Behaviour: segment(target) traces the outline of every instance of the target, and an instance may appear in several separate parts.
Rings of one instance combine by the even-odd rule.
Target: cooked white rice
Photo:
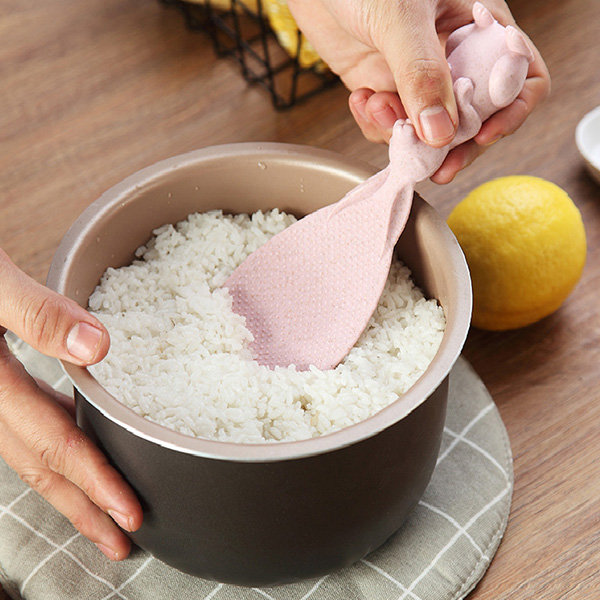
[[[445,325],[444,313],[435,300],[426,300],[412,282],[408,268],[394,262],[377,309],[364,333],[344,361],[333,370],[323,371],[314,368],[300,373],[292,367],[271,370],[253,361],[248,346],[253,336],[245,327],[245,319],[231,311],[231,298],[222,284],[247,255],[296,220],[293,216],[275,210],[263,214],[229,216],[217,211],[195,214],[175,226],[167,225],[157,229],[149,243],[136,251],[137,259],[129,266],[108,269],[89,300],[90,309],[106,325],[111,337],[111,349],[104,360],[89,370],[110,393],[145,418],[191,436],[247,443],[304,439],[324,434],[361,421],[394,401],[420,377],[434,356],[441,341]]]

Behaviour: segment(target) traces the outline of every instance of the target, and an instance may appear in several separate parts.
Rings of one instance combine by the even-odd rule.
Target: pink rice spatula
[[[352,190],[338,202],[308,215],[272,238],[243,262],[224,283],[233,297],[233,310],[246,317],[246,325],[254,337],[251,347],[258,362],[269,367],[295,365],[298,370],[307,370],[311,364],[320,369],[332,369],[345,357],[367,325],[377,305],[388,275],[394,247],[409,217],[415,183],[429,177],[439,168],[450,149],[475,136],[485,120],[495,112],[512,103],[522,89],[533,55],[523,35],[514,28],[501,26],[481,3],[476,3],[473,8],[474,22],[455,31],[448,39],[446,51],[451,70],[459,114],[459,125],[456,137],[449,146],[434,149],[419,140],[409,120],[398,120],[394,127],[389,150],[390,163],[386,168]]]

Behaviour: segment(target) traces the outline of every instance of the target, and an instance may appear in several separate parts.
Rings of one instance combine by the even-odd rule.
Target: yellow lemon
[[[554,312],[564,301],[580,278],[586,255],[586,237],[580,213],[566,192],[551,182],[532,176],[509,176],[490,181],[476,188],[454,208],[448,219],[448,224],[457,238],[464,252],[471,272],[474,299],[473,324],[483,329],[494,330],[514,329],[533,323]]]
[[[269,22],[276,34],[279,42],[286,51],[294,58],[299,51],[299,65],[304,68],[317,67],[317,71],[324,71],[324,66],[318,54],[307,39],[301,36],[299,41],[298,31],[298,27],[287,5],[287,0],[263,0],[263,6],[265,7]]]
[[[304,36],[299,37],[298,27],[287,5],[287,0],[262,0],[261,7],[278,39],[282,47],[294,58],[299,51],[299,63],[302,68],[312,68],[321,73],[327,70],[327,67],[311,44]],[[211,6],[218,10],[228,11],[234,9],[238,12],[243,12],[242,3],[249,11],[259,14],[259,6],[257,0],[240,0],[234,5],[231,0],[211,0]],[[206,0],[185,0],[194,4],[204,4]]]

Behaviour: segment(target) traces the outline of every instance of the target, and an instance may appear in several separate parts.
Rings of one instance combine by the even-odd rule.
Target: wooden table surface
[[[257,140],[309,144],[363,159],[381,168],[386,162],[386,148],[365,142],[346,109],[347,92],[339,85],[284,113],[274,112],[263,90],[245,85],[232,61],[215,59],[206,37],[186,31],[178,12],[145,0],[21,0],[17,3],[1,2],[0,21],[0,244],[21,268],[43,282],[57,244],[73,220],[99,194],[135,170],[172,155],[213,144]],[[519,23],[530,35],[546,59],[553,78],[553,93],[516,134],[497,144],[448,186],[422,185],[419,190],[445,217],[465,193],[483,181],[506,174],[531,174],[546,178],[565,188],[583,214],[589,245],[588,259],[580,284],[559,312],[531,327],[507,333],[470,332],[464,352],[493,395],[510,435],[514,457],[515,487],[511,517],[503,542],[484,579],[470,597],[474,600],[521,599],[599,599],[600,593],[600,323],[598,294],[600,290],[600,189],[585,173],[573,139],[576,122],[600,101],[600,2],[596,0],[514,0],[510,5]]]

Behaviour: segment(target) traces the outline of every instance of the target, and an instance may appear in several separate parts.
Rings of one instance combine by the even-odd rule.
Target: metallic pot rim
[[[455,318],[447,326],[442,345],[426,371],[412,387],[394,402],[367,419],[337,431],[307,440],[255,444],[218,441],[188,436],[153,422],[139,415],[108,393],[85,368],[61,360],[62,368],[78,392],[106,417],[135,435],[175,451],[213,459],[244,462],[267,462],[297,459],[341,449],[371,437],[402,419],[425,401],[446,377],[460,354],[469,329],[472,306],[471,283],[467,264],[459,244],[442,218],[429,204],[421,200],[445,245],[460,286]],[[64,293],[67,276],[77,248],[86,239],[94,223],[126,201],[129,195],[149,185],[164,174],[181,167],[219,158],[246,156],[278,163],[305,165],[320,169],[324,174],[337,173],[355,179],[358,184],[373,173],[373,168],[333,152],[307,146],[277,143],[257,143],[252,142],[212,146],[165,159],[135,173],[109,189],[88,207],[73,224],[63,238],[55,254],[47,279],[48,286],[60,293]]]

